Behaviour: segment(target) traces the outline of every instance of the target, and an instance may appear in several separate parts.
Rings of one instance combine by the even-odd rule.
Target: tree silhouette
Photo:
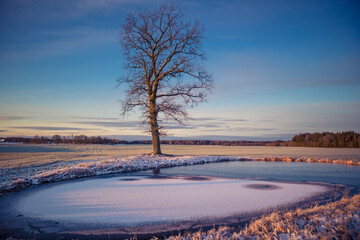
[[[119,34],[119,38],[125,60],[125,67],[127,75],[118,79],[119,85],[123,84],[127,86],[126,95],[122,102],[122,112],[124,116],[130,111],[137,107],[141,109],[143,122],[149,124],[152,137],[153,149],[153,154],[161,154],[160,143],[160,133],[162,128],[159,123],[159,118],[172,119],[182,124],[189,116],[186,109],[206,100],[208,94],[213,87],[213,77],[204,69],[203,62],[205,55],[201,48],[200,42],[203,38],[204,27],[196,21],[184,23],[182,10],[172,5],[161,5],[157,10],[140,11],[136,14],[129,14]]]

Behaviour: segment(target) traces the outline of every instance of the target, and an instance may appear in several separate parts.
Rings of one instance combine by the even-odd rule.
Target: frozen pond
[[[34,218],[81,223],[117,224],[121,226],[131,226],[179,221],[200,220],[210,218],[216,218],[247,213],[298,201],[326,191],[327,187],[310,184],[287,183],[221,178],[195,177],[163,177],[159,178],[140,176],[124,177],[100,178],[70,183],[61,184],[36,191],[19,200],[17,208],[22,215]]]
[[[137,234],[150,234],[183,229],[196,229],[217,224],[238,224],[274,207],[290,207],[294,204],[337,197],[339,192],[345,189],[341,186],[329,186],[329,184],[318,184],[313,182],[331,183],[344,185],[354,192],[360,187],[360,167],[335,164],[284,162],[233,161],[162,169],[154,174],[153,170],[99,177],[94,177],[30,187],[20,192],[9,194],[0,198],[0,222],[7,223],[7,227],[13,233],[8,236],[33,239],[36,232],[36,239],[55,239],[59,237],[72,238],[106,238],[110,233],[112,237],[129,238]],[[5,178],[10,177],[4,173]]]
[[[342,184],[359,188],[360,186],[360,166],[353,166],[337,164],[315,163],[283,162],[273,162],[251,161],[236,161],[234,162],[224,162],[190,166],[183,166],[172,168],[161,169],[161,173],[165,174],[188,175],[196,175],[218,177],[249,178],[259,178],[271,180],[288,181],[310,181],[323,182],[337,184]]]

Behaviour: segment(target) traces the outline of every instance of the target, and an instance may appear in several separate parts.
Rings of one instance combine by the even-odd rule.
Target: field
[[[152,145],[0,145],[0,169],[7,169],[21,167],[39,166],[51,164],[55,164],[67,162],[76,163],[74,162],[94,161],[106,158],[112,158],[130,156],[150,153],[152,149]],[[292,157],[297,158],[327,159],[338,160],[352,160],[356,162],[360,162],[360,149],[309,148],[299,147],[259,147],[231,146],[177,145],[162,145],[163,153],[179,156],[184,155],[210,155],[233,156],[238,156],[256,158]]]
[[[15,144],[1,144],[0,149],[0,194],[22,189],[31,185],[49,181],[69,180],[74,178],[140,170],[168,166],[178,166],[183,165],[226,160],[240,160],[281,161],[316,162],[335,163],[354,165],[360,165],[360,149],[305,148],[301,147],[265,147],[231,146],[205,146],[183,145],[163,145],[163,153],[175,156],[171,158],[161,158],[157,159],[146,157],[151,151],[151,145],[37,145]],[[185,160],[182,156],[187,156]]]

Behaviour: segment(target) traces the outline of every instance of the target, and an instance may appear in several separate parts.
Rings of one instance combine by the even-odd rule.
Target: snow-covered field
[[[23,144],[15,145],[10,145],[0,144],[0,169],[7,169],[19,167],[38,166],[43,166],[49,164],[55,164],[67,162],[88,161],[94,161],[98,159],[124,157],[151,153],[152,149],[151,145],[49,145],[27,145]],[[171,154],[176,156],[185,155],[215,155],[238,156],[254,158],[277,157],[307,158],[318,159],[343,160],[352,160],[360,163],[360,149],[313,148],[291,147],[231,146],[221,146],[215,145],[211,146],[201,145],[162,145],[163,154]]]
[[[119,173],[166,167],[200,164],[212,162],[257,160],[264,161],[302,161],[311,162],[315,161],[341,163],[356,165],[360,165],[360,149],[334,149],[312,148],[266,147],[187,146],[183,145],[164,145],[163,152],[175,154],[175,156],[155,156],[140,154],[152,151],[149,145],[123,145],[117,146],[97,145],[0,145],[0,194],[18,190],[34,184],[74,179],[81,177],[95,176],[115,173]]]

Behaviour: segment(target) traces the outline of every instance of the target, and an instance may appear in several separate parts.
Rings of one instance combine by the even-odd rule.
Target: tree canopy
[[[171,119],[181,123],[190,116],[186,109],[205,101],[213,86],[213,78],[205,69],[203,63],[205,55],[201,48],[201,41],[204,37],[204,27],[197,21],[184,22],[182,10],[172,5],[161,5],[158,9],[141,11],[136,14],[129,13],[119,34],[119,38],[125,60],[125,69],[128,75],[118,78],[118,84],[127,86],[126,95],[122,102],[122,112],[124,116],[130,111],[139,108],[142,114],[142,120],[149,125],[153,143],[153,154],[160,154],[160,133],[161,127],[158,118]]]

